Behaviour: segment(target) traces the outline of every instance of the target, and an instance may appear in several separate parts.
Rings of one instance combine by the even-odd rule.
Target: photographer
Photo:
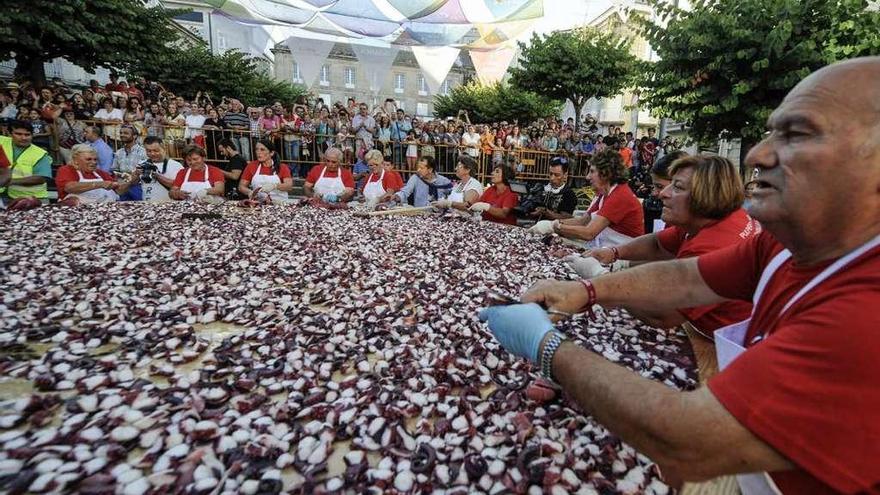
[[[183,169],[183,165],[175,160],[167,158],[163,140],[155,136],[148,136],[144,141],[147,160],[139,165],[141,177],[143,196],[144,201],[157,203],[170,201],[169,192],[179,171]]]

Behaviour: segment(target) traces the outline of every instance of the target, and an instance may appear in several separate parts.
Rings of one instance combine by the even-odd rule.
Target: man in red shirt
[[[504,348],[539,363],[584,410],[656,462],[670,483],[736,473],[744,494],[880,493],[880,311],[880,182],[880,114],[875,103],[880,101],[880,57],[866,57],[838,63],[820,70],[798,83],[768,119],[769,134],[749,152],[745,161],[759,170],[749,212],[765,229],[758,237],[696,258],[654,263],[587,281],[539,283],[522,298],[527,304],[490,308],[481,314]],[[715,335],[720,371],[703,387],[683,393],[639,376],[560,337],[541,306],[563,311],[580,311],[593,305],[634,307],[651,312],[735,300],[755,300],[755,311],[749,320],[719,330]]]
[[[313,166],[306,178],[304,186],[304,194],[309,197],[316,197],[331,203],[348,201],[354,194],[355,182],[350,170],[340,168],[340,163],[343,155],[341,150],[337,148],[329,148],[324,154],[324,163]]]

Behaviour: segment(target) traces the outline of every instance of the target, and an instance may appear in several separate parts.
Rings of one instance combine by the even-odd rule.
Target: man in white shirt
[[[479,134],[475,132],[475,127],[472,125],[468,125],[466,131],[462,136],[461,142],[461,146],[467,154],[473,158],[478,157],[480,150],[481,138]]]
[[[352,118],[352,129],[355,133],[357,138],[362,141],[364,150],[372,149],[373,145],[373,136],[377,126],[375,119],[368,114],[368,107],[365,103],[361,103],[359,107],[359,113]],[[361,141],[358,141],[360,147]]]
[[[148,136],[144,141],[147,158],[140,166],[143,170],[142,179],[143,201],[159,203],[170,201],[169,192],[179,171],[183,169],[183,165],[175,160],[167,158],[162,138],[154,136]]]
[[[114,108],[114,103],[111,97],[106,97],[102,102],[103,107],[94,114],[94,119],[103,125],[103,136],[113,142],[119,139],[119,124],[123,123],[124,117],[122,109]]]
[[[184,137],[189,142],[197,136],[202,136],[203,134],[202,128],[206,119],[205,115],[203,113],[203,109],[197,105],[192,106],[192,113],[185,117],[186,127]]]

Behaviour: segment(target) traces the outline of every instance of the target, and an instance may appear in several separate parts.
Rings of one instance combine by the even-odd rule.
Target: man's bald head
[[[852,119],[857,119],[860,125],[880,125],[880,56],[856,58],[835,63],[825,67],[809,75],[793,88],[783,101],[783,105],[790,100],[800,98],[829,98],[838,113]]]

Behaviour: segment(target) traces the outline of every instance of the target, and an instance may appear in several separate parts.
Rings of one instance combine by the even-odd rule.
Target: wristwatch
[[[552,370],[552,361],[555,354],[561,344],[567,338],[562,334],[553,330],[545,342],[539,361],[541,373],[546,379],[553,381]]]

